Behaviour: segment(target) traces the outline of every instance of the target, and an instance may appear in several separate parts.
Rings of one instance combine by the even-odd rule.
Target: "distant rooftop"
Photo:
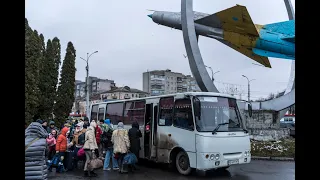
[[[108,91],[103,92],[100,94],[107,93],[122,92],[134,93],[149,94],[146,92],[142,91],[138,89],[127,87],[129,86],[125,86],[123,87],[117,87],[112,89]]]

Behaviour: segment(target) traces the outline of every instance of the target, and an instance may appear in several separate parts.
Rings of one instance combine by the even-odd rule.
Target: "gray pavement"
[[[134,173],[124,174],[119,174],[118,172],[98,170],[94,171],[98,174],[98,177],[87,178],[83,177],[83,171],[77,170],[60,174],[53,172],[49,174],[48,179],[51,180],[76,180],[85,179],[108,180],[125,179],[132,180],[182,180],[203,179],[226,180],[291,180],[295,180],[295,162],[273,161],[253,160],[250,164],[244,165],[232,166],[226,171],[218,172],[216,171],[208,172],[204,175],[203,173],[194,173],[189,176],[184,176],[175,171],[172,171],[164,166],[153,163],[144,163],[140,166],[140,170]]]

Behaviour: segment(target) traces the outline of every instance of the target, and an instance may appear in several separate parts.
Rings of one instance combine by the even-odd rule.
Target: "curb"
[[[264,157],[256,156],[252,156],[251,159],[256,160],[266,160],[281,161],[295,161],[295,158],[283,157]]]

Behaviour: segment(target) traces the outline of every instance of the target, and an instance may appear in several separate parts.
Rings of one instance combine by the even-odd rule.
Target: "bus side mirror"
[[[249,118],[250,117],[252,117],[252,106],[249,102],[248,107]]]

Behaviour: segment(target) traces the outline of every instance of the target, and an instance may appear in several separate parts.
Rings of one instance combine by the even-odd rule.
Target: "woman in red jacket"
[[[96,140],[98,147],[100,146],[101,140],[102,131],[100,127],[98,126],[97,125],[95,130]],[[96,151],[96,156],[98,157],[102,157],[103,156],[103,152],[99,152],[99,150]]]

